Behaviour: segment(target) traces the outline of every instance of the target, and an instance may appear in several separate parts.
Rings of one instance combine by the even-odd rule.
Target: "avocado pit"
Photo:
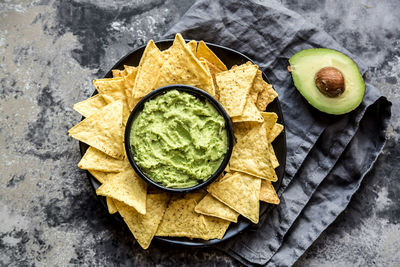
[[[324,67],[317,72],[314,79],[316,87],[318,88],[321,93],[329,97],[336,97],[340,95],[344,92],[345,88],[345,83],[344,78],[342,72],[337,69],[338,68],[330,67]]]

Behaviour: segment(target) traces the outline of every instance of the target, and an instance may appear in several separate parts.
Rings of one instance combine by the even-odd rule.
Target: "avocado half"
[[[347,113],[355,109],[362,101],[365,91],[365,84],[358,67],[352,59],[340,52],[336,50],[321,48],[303,50],[292,56],[289,60],[290,65],[288,69],[291,73],[295,85],[298,90],[310,104],[319,110],[326,113],[338,115]]]

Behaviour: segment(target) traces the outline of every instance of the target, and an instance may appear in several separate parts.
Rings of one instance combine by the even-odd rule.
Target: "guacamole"
[[[132,124],[130,139],[131,152],[137,165],[149,178],[165,187],[174,188],[185,188],[193,186],[206,180],[219,168],[227,151],[227,132],[224,119],[219,113],[209,102],[201,100],[191,94],[172,89],[166,93],[146,102],[143,109]]]

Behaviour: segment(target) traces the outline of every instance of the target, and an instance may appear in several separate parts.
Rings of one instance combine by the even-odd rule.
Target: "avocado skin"
[[[347,113],[358,107],[362,101],[365,91],[365,84],[361,74],[357,65],[351,58],[336,50],[324,48],[313,48],[303,50],[296,53],[289,59],[291,74],[296,88],[310,104],[319,110],[328,114],[339,115]],[[325,67],[334,67],[341,71],[345,79],[345,84],[346,88],[343,94],[337,97],[327,97],[321,93],[315,84],[314,79],[316,72]]]

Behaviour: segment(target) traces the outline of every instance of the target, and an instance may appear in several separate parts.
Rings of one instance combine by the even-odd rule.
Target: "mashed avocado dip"
[[[133,122],[130,137],[131,150],[136,163],[147,176],[154,181],[166,187],[173,188],[185,188],[193,186],[206,180],[219,168],[227,151],[227,133],[224,119],[214,107],[208,101],[202,101],[198,98],[190,94],[176,90],[171,90],[164,94],[146,102],[143,109]]]

